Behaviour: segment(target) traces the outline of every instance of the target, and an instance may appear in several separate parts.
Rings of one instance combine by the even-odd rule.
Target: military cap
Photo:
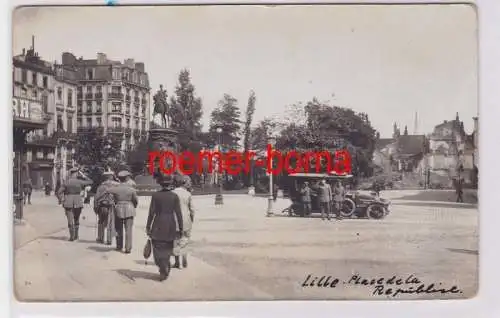
[[[121,171],[116,175],[121,178],[125,177],[130,176],[130,172],[126,171],[127,170],[123,170]]]

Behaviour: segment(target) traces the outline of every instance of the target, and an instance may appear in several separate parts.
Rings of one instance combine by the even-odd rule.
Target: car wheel
[[[354,201],[353,201],[350,199],[345,199],[343,202],[343,204],[340,213],[343,217],[350,217],[354,214],[356,206],[355,205]]]
[[[384,218],[385,214],[385,210],[383,206],[378,204],[372,204],[367,207],[367,211],[366,214],[368,218],[373,219],[380,219]]]

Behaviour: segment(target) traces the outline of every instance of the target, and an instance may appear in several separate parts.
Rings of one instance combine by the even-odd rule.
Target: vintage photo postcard
[[[477,18],[474,6],[456,5],[347,5],[119,6],[19,7],[13,13],[12,85],[14,234],[14,294],[19,301],[182,301],[253,300],[423,300],[472,298],[478,292],[478,175],[478,59]]]

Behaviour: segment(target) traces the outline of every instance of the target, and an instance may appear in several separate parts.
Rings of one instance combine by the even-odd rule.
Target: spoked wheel
[[[369,206],[368,205],[366,215],[371,219],[381,219],[385,217],[385,210],[383,206],[378,204],[373,204]]]
[[[345,199],[343,202],[342,207],[340,213],[342,216],[347,218],[352,216],[354,214],[355,210],[356,207],[354,202],[350,199]]]

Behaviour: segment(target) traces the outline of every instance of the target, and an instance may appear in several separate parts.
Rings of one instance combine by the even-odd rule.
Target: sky
[[[435,125],[454,118],[458,111],[468,134],[473,130],[473,117],[478,115],[477,19],[475,9],[466,5],[380,5],[266,6],[247,6],[54,7],[17,9],[13,16],[13,55],[31,46],[31,36],[35,35],[35,50],[47,61],[61,61],[61,53],[66,51],[87,59],[95,58],[98,52],[106,53],[109,59],[122,61],[129,57],[145,63],[153,93],[163,84],[169,94],[174,92],[179,70],[189,68],[198,96],[202,98],[204,107],[203,128],[208,129],[210,113],[226,92],[237,98],[243,116],[250,90],[254,90],[257,98],[254,122],[270,117],[283,118],[287,116],[287,106],[317,98],[336,105],[367,113],[372,124],[384,138],[391,137],[394,121],[403,129],[407,124],[409,133],[431,133]],[[415,131],[415,113],[419,122]]]

